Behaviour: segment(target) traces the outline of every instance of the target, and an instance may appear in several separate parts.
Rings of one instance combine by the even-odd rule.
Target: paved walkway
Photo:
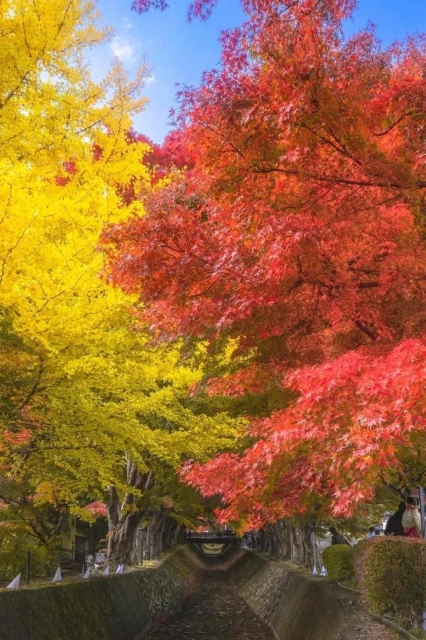
[[[227,582],[225,578],[213,572],[206,571],[202,577],[202,581],[186,602],[184,608],[179,614],[170,616],[158,615],[147,635],[145,640],[274,640],[274,635],[270,629],[254,612],[238,594],[234,587]]]

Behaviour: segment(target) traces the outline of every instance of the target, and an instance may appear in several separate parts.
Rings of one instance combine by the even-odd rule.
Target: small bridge
[[[186,532],[184,538],[186,542],[190,542],[202,544],[208,544],[206,543],[217,544],[229,544],[237,542],[240,542],[240,538],[236,533],[232,531],[213,532],[204,532],[200,533],[194,532]]]

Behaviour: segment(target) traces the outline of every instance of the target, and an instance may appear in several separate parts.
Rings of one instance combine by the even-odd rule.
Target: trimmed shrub
[[[364,598],[372,610],[379,614],[395,617],[405,624],[412,624],[421,619],[426,600],[426,544],[423,540],[400,537],[385,536],[369,540],[367,544],[363,543],[359,553],[357,553],[355,566],[358,579]]]
[[[328,573],[328,576],[332,579],[345,582],[353,580],[355,576],[354,567],[354,549],[348,545],[344,544],[339,545],[332,545],[325,548],[322,555],[323,561]]]

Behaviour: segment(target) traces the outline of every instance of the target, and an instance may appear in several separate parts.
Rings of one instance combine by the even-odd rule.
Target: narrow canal
[[[147,635],[145,640],[274,640],[274,635],[269,627],[254,612],[249,606],[238,594],[235,588],[229,583],[221,572],[207,570],[200,576],[197,586],[187,600],[183,609],[179,614],[168,616],[161,615],[156,618]]]

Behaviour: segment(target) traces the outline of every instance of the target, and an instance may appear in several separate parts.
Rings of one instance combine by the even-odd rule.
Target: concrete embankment
[[[226,584],[233,584],[238,593],[263,622],[268,624],[278,640],[363,640],[367,637],[377,640],[395,640],[396,636],[381,624],[374,621],[361,605],[359,596],[321,578],[312,576],[283,562],[270,560],[264,556],[234,548],[228,550],[228,555],[214,560],[200,558],[202,563],[213,574],[221,573]],[[253,640],[268,637],[259,625],[252,622],[252,629],[241,636]],[[227,640],[227,633],[208,635],[190,636],[192,640],[197,640],[202,638]],[[229,635],[229,639],[239,638],[239,630],[235,636]],[[163,636],[156,636],[154,640],[163,640]],[[164,634],[164,640],[170,637]],[[180,640],[180,636],[176,636],[176,640]]]
[[[267,623],[262,620],[239,594],[237,590],[221,571],[205,571],[200,578],[199,588],[194,590],[185,602],[178,615],[155,615],[152,625],[145,640],[275,640],[275,636]]]
[[[293,569],[281,562],[274,562],[254,554],[243,554],[229,568],[229,575],[239,592],[261,618],[270,625],[280,640],[352,640],[356,639],[365,622],[370,623],[367,614],[362,620],[353,595],[348,594],[328,582]]]
[[[144,636],[155,610],[177,611],[190,586],[195,569],[190,555],[183,549],[169,557],[157,568],[69,583],[51,585],[35,589],[22,589],[18,591],[4,591],[0,593],[0,640],[136,640]]]
[[[279,640],[355,640],[371,636],[373,631],[375,640],[387,640],[393,638],[389,631],[376,623],[359,607],[355,596],[325,581],[294,570],[284,563],[272,561],[234,546],[229,548],[221,558],[206,558],[193,548],[187,547],[170,556],[157,568],[72,583],[0,593],[0,640],[126,640],[180,638],[200,640],[248,638],[258,640],[269,638],[268,624]],[[192,628],[192,636],[184,635]]]

